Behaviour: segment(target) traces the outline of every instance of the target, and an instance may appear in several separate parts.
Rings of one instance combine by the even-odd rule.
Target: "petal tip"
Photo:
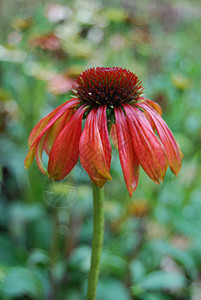
[[[24,162],[24,166],[26,170],[31,166],[27,166]]]

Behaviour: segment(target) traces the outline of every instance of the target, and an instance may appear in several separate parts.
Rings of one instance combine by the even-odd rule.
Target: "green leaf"
[[[129,293],[125,286],[123,285],[121,281],[116,280],[112,279],[107,279],[103,281],[100,280],[98,285],[97,296],[97,300],[109,300],[113,299],[118,300],[131,300]]]
[[[143,276],[145,275],[146,270],[143,264],[140,260],[135,260],[130,263],[130,268],[131,278],[133,282],[138,280],[139,279]]]
[[[108,250],[103,250],[101,257],[101,272],[108,272],[117,276],[121,276],[120,277],[124,275],[126,271],[126,267],[127,265],[125,260],[121,257]]]
[[[12,297],[19,297],[25,295],[25,294],[31,296],[36,297],[38,297],[34,299],[39,299],[43,292],[43,288],[41,282],[37,276],[30,270],[25,268],[19,267],[15,267],[10,269],[5,277],[3,282],[2,285],[2,291],[5,296]]]
[[[40,249],[34,249],[30,255],[28,259],[28,261],[27,261],[30,266],[34,266],[39,264],[42,265],[48,265],[50,262],[50,258],[46,253],[46,252]]]
[[[144,293],[142,297],[141,295],[141,299],[144,300],[170,300],[172,299],[171,296],[166,295],[159,293]]]
[[[191,272],[191,273],[194,277],[196,274],[196,268],[195,263],[192,256],[189,253],[176,248],[169,244],[165,242],[159,242],[161,241],[157,242],[153,242],[151,245],[152,248],[153,246],[153,252],[158,253],[158,255],[162,257],[162,256],[166,255],[170,256],[180,264],[185,267],[186,270]]]
[[[91,249],[89,246],[84,245],[76,249],[75,250],[72,255],[70,261],[72,265],[76,267],[76,269],[84,272],[88,272],[90,267]]]
[[[145,290],[154,291],[166,289],[177,289],[181,288],[185,286],[185,279],[181,274],[177,273],[172,273],[174,272],[169,273],[162,271],[156,271],[149,274],[142,278],[140,282],[138,282],[138,286],[139,286]],[[135,286],[132,286],[131,288],[135,293]]]

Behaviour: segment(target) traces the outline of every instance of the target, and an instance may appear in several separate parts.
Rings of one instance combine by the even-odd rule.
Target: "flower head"
[[[181,167],[182,154],[179,146],[175,140],[173,135],[161,116],[162,111],[158,104],[142,96],[143,87],[137,76],[128,70],[114,67],[115,68],[91,68],[79,75],[73,86],[75,97],[59,106],[37,124],[29,135],[29,145],[30,149],[25,160],[25,168],[29,167],[36,155],[36,161],[40,170],[55,180],[61,180],[72,170],[79,158],[82,165],[94,183],[101,188],[107,180],[111,180],[110,170],[111,156],[111,147],[109,135],[118,148],[120,161],[126,185],[131,197],[138,184],[139,170],[139,164],[155,183],[159,183],[163,181],[168,165],[174,174],[178,174]],[[42,156],[44,150],[49,156],[47,171],[43,164]],[[85,125],[82,132],[82,121],[86,117]]]
[[[104,105],[111,108],[116,107],[123,103],[127,103],[129,104],[137,100],[142,92],[143,88],[137,76],[131,72],[125,69],[119,68],[93,68],[87,70],[81,74],[75,82],[74,91],[75,95],[79,98],[82,103],[86,103],[92,107],[98,107]]]

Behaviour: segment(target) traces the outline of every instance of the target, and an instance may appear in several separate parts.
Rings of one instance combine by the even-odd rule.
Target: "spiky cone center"
[[[97,107],[101,105],[106,105],[111,108],[120,106],[122,103],[126,103],[130,104],[138,101],[142,93],[143,89],[141,82],[136,75],[129,71],[125,69],[117,67],[105,68],[98,67],[94,68],[88,69],[79,75],[75,82],[73,86],[73,91],[76,97],[80,99],[81,103],[89,105],[91,107]]]

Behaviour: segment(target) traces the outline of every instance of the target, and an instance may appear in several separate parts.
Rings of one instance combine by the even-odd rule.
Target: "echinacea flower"
[[[92,181],[101,188],[111,177],[110,172],[111,152],[110,135],[112,140],[117,142],[121,166],[128,191],[131,197],[138,184],[139,172],[139,164],[155,183],[159,183],[163,181],[168,165],[174,174],[178,174],[181,167],[182,154],[179,146],[175,140],[173,135],[161,116],[161,109],[158,104],[142,96],[143,87],[137,76],[128,70],[116,67],[110,68],[101,68],[97,67],[86,70],[76,79],[73,88],[75,97],[59,106],[37,124],[29,135],[29,145],[30,149],[25,160],[25,168],[30,167],[35,156],[39,168],[44,174],[48,174],[51,179],[61,180],[70,172],[80,157],[80,162]],[[43,150],[49,157],[47,171],[43,164],[42,157]],[[82,129],[82,119],[86,119],[83,131]]]

